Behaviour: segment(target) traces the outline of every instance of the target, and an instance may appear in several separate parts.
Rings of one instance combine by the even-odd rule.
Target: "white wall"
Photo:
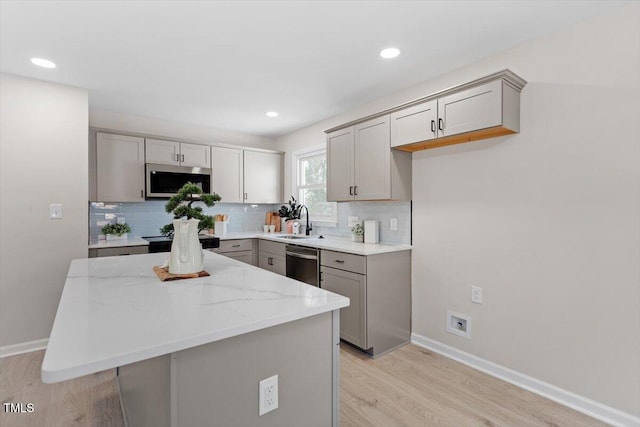
[[[191,141],[206,144],[226,144],[265,149],[273,149],[273,139],[235,132],[204,126],[163,120],[127,114],[95,109],[92,108],[89,113],[89,123],[91,127],[170,138],[174,138],[185,141]]]
[[[0,78],[0,327],[0,346],[4,346],[48,338],[70,261],[75,258],[87,257],[87,225],[88,207],[87,160],[88,98],[85,90],[10,75],[2,74]],[[63,219],[49,220],[49,203],[63,203]]]
[[[633,415],[640,416],[640,108],[640,2],[511,50],[276,140],[278,150],[291,150],[324,142],[324,129],[508,67],[530,82],[522,92],[521,134],[419,152],[413,154],[413,332],[507,367]],[[445,314],[448,309],[472,315],[472,336],[470,340],[445,333]],[[484,304],[470,303],[470,285],[484,288]]]

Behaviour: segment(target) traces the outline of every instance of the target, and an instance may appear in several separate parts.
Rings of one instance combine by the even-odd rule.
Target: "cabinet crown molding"
[[[326,134],[345,128],[376,118],[381,116],[390,114],[412,106],[445,96],[499,79],[503,80],[519,93],[528,82],[507,68],[495,73],[455,86],[450,87],[423,97],[419,98],[373,114],[336,126],[325,131]]]

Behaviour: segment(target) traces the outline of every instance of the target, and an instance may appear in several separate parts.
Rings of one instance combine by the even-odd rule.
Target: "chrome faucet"
[[[305,205],[301,205],[300,207],[300,211],[301,213],[303,207],[306,211],[306,218],[305,235],[309,236],[312,229],[312,224],[309,223],[309,213],[308,209]]]

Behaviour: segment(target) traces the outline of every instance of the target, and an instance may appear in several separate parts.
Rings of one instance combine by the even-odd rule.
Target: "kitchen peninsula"
[[[205,251],[204,265],[209,277],[160,283],[151,268],[166,261],[166,253],[72,260],[42,367],[42,380],[46,383],[58,382],[118,367],[118,378],[125,415],[130,426],[224,425],[229,426],[262,426],[297,425],[302,419],[306,425],[338,425],[339,309],[350,305],[346,298],[210,252]],[[259,417],[259,381],[278,375],[279,408]]]

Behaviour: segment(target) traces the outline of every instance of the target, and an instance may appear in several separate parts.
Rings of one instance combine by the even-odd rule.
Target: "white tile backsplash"
[[[338,204],[338,227],[332,227],[314,226],[312,234],[350,238],[351,234],[348,220],[348,216],[358,216],[360,221],[371,220],[376,220],[380,222],[379,234],[381,243],[392,243],[411,244],[411,202],[346,202]],[[166,200],[150,200],[145,202],[133,203],[89,203],[89,235],[91,240],[97,240],[103,225],[110,222],[115,223],[117,217],[124,217],[132,229],[130,236],[135,237],[160,235],[160,228],[172,220],[172,215],[164,211]],[[252,205],[225,203],[218,203],[210,208],[204,208],[204,212],[209,215],[224,214],[229,216],[228,232],[260,232],[265,221],[265,216],[268,211],[277,211],[280,205]],[[398,218],[398,231],[390,231],[390,218]]]

